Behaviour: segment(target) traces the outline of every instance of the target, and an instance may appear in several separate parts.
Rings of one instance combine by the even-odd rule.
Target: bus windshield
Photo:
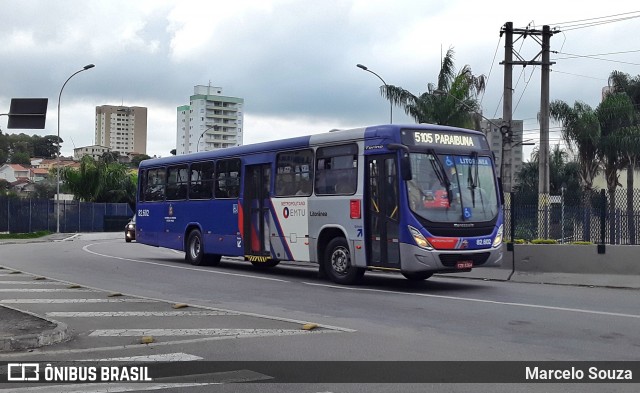
[[[413,177],[407,184],[410,206],[413,212],[425,219],[434,222],[479,222],[490,221],[497,216],[499,209],[493,166],[489,157],[473,155],[445,155],[431,153],[410,153]]]

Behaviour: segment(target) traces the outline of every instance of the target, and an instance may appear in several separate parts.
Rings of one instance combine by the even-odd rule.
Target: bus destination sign
[[[406,144],[419,145],[425,145],[445,147],[446,146],[450,147],[483,148],[484,145],[480,136],[475,135],[451,132],[416,130],[405,131],[403,136]],[[410,138],[412,142],[408,142]]]

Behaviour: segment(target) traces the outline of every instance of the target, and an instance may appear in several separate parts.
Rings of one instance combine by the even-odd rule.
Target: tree
[[[615,211],[615,194],[616,188],[620,185],[619,180],[619,171],[624,168],[627,164],[625,159],[624,148],[621,144],[623,140],[624,129],[633,125],[635,120],[635,114],[633,105],[628,95],[621,93],[611,93],[606,95],[596,110],[597,116],[599,121],[601,134],[598,151],[598,155],[603,166],[609,199],[609,215],[613,219]],[[610,225],[610,239],[614,239],[615,235],[615,225]]]
[[[477,95],[485,89],[485,79],[484,75],[476,76],[472,73],[470,66],[466,65],[456,74],[454,63],[454,50],[450,48],[442,61],[437,84],[429,83],[426,92],[416,95],[401,87],[390,85],[381,87],[381,94],[394,104],[403,107],[406,114],[410,116],[418,123],[430,123],[480,129],[480,115],[481,110]]]
[[[633,204],[634,174],[637,164],[640,159],[640,126],[637,125],[640,118],[640,75],[632,77],[628,74],[617,71],[613,71],[609,78],[609,85],[614,92],[627,94],[631,100],[635,109],[636,117],[636,125],[622,131],[622,140],[620,144],[623,148],[627,163],[627,213],[629,217],[628,224],[631,243],[635,245],[635,221],[633,218],[634,202]]]
[[[597,116],[595,111],[587,104],[577,101],[572,108],[565,102],[558,100],[554,100],[550,105],[550,115],[555,120],[561,122],[562,126],[562,137],[571,151],[575,154],[579,168],[579,176],[583,190],[588,193],[592,191],[593,187],[593,182],[599,171],[598,146],[600,135],[600,130]]]
[[[133,176],[129,174],[126,166],[122,164],[115,162],[108,163],[102,160],[96,161],[89,155],[82,157],[79,169],[71,168],[63,168],[61,172],[61,177],[70,191],[76,199],[92,202],[128,202],[135,201],[135,194],[137,181]]]
[[[23,152],[17,152],[12,154],[10,161],[11,164],[30,165],[31,163],[30,158],[28,154]]]
[[[152,158],[151,157],[145,154],[138,154],[134,156],[133,156],[130,163],[132,168],[138,168],[141,161],[148,159]]]

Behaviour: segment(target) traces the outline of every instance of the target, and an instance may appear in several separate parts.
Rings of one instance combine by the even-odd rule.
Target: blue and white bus
[[[384,125],[325,133],[178,156],[146,160],[139,167],[136,238],[139,243],[184,251],[186,261],[195,265],[217,265],[223,256],[241,257],[259,267],[273,267],[281,261],[302,261],[319,264],[319,274],[343,285],[359,281],[366,270],[395,271],[412,280],[425,280],[435,273],[467,272],[476,267],[500,265],[502,257],[503,220],[501,194],[495,173],[493,156],[483,133],[457,128],[424,124],[409,125]]]

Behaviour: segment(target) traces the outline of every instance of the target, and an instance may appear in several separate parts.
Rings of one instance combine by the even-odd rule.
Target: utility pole
[[[549,26],[545,25],[542,30],[532,29],[513,29],[513,22],[507,22],[501,30],[500,35],[505,34],[505,59],[503,63],[505,68],[503,116],[505,123],[501,130],[503,134],[503,155],[500,169],[504,166],[503,183],[505,192],[510,192],[513,186],[512,159],[511,155],[512,131],[511,127],[512,115],[512,65],[521,65],[525,67],[529,65],[542,65],[541,88],[540,129],[538,200],[539,215],[538,226],[538,237],[548,238],[549,192],[549,82],[550,66],[555,63],[550,61],[550,36],[560,31],[556,29],[552,32]],[[532,60],[526,61],[518,53],[513,50],[513,34],[519,37],[515,40],[531,37],[541,45],[541,51]],[[518,61],[513,61],[513,54],[517,57]],[[540,61],[536,60],[541,57]]]
[[[513,22],[507,22],[501,34],[504,32],[505,36],[505,43],[504,78],[503,117],[503,123],[500,129],[502,136],[502,149],[500,171],[504,192],[508,194],[513,190],[512,155],[511,143],[512,141],[511,127],[512,119],[512,97],[513,93],[512,84],[513,58]]]
[[[549,97],[550,93],[549,89],[550,75],[550,38],[552,34],[549,25],[544,25],[542,35],[542,64],[541,87],[540,122],[540,138],[539,161],[539,181],[538,185],[539,191],[539,209],[542,213],[539,219],[539,237],[544,238],[549,238],[549,194],[550,190],[549,155]]]

